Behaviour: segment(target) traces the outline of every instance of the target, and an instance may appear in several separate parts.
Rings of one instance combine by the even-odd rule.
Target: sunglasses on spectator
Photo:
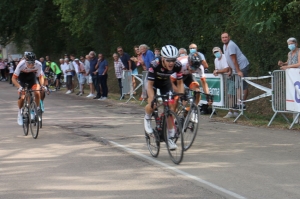
[[[191,49],[196,49],[196,47],[190,47],[192,48],[188,48]]]
[[[176,59],[165,59],[166,62],[176,62]]]

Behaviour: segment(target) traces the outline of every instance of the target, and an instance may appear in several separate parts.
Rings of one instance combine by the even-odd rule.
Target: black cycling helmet
[[[36,55],[32,52],[24,52],[24,57],[26,61],[31,61],[32,62],[36,60]]]

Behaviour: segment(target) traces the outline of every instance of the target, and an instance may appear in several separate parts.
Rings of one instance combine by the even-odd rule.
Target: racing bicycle
[[[23,131],[25,136],[27,136],[29,131],[29,126],[33,138],[36,139],[38,136],[40,124],[39,122],[40,118],[40,115],[37,109],[37,106],[34,100],[34,96],[32,93],[36,91],[41,91],[41,89],[37,90],[28,89],[28,84],[25,84],[25,88],[20,92],[19,99],[21,96],[23,91],[24,93],[25,91],[25,96],[23,105],[22,109],[23,127]]]
[[[184,149],[185,151],[189,149],[192,145],[196,137],[198,129],[200,112],[199,109],[198,105],[195,103],[197,95],[202,94],[206,95],[206,97],[207,101],[212,103],[213,101],[213,95],[203,93],[203,92],[199,91],[191,90],[187,88],[185,90],[185,96],[178,101],[178,105],[177,110],[176,112],[181,122],[182,126],[182,132],[184,139]]]
[[[160,147],[160,142],[165,142],[167,147],[168,153],[171,159],[175,164],[179,164],[183,159],[184,147],[182,128],[179,118],[176,113],[169,109],[169,103],[174,103],[173,96],[183,95],[181,94],[169,94],[167,95],[156,95],[152,103],[153,108],[154,106],[154,112],[149,120],[153,129],[153,133],[149,134],[145,132],[145,136],[148,149],[150,153],[153,157],[157,157],[159,155]],[[168,136],[168,129],[167,127],[172,125],[175,131],[175,136],[170,138],[173,142],[177,144],[177,149],[170,149],[168,141],[167,142]],[[161,106],[162,110],[161,114],[158,113]],[[157,100],[162,98],[162,101]]]

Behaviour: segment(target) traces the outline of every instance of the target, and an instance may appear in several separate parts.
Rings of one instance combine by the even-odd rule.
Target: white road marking
[[[121,148],[129,153],[133,154],[140,157],[148,160],[166,168],[167,169],[171,170],[184,176],[194,180],[207,186],[226,194],[237,199],[246,199],[246,198],[238,194],[233,192],[214,184],[197,177],[186,172],[178,169],[174,167],[170,166],[155,159],[145,155],[141,153],[129,148],[115,142],[111,141],[108,141],[113,145],[118,147]]]

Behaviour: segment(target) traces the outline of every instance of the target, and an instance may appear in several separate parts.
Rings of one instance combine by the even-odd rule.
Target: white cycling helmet
[[[170,45],[166,45],[162,47],[161,52],[161,56],[167,58],[177,58],[179,54],[179,53],[178,49],[174,46]]]

